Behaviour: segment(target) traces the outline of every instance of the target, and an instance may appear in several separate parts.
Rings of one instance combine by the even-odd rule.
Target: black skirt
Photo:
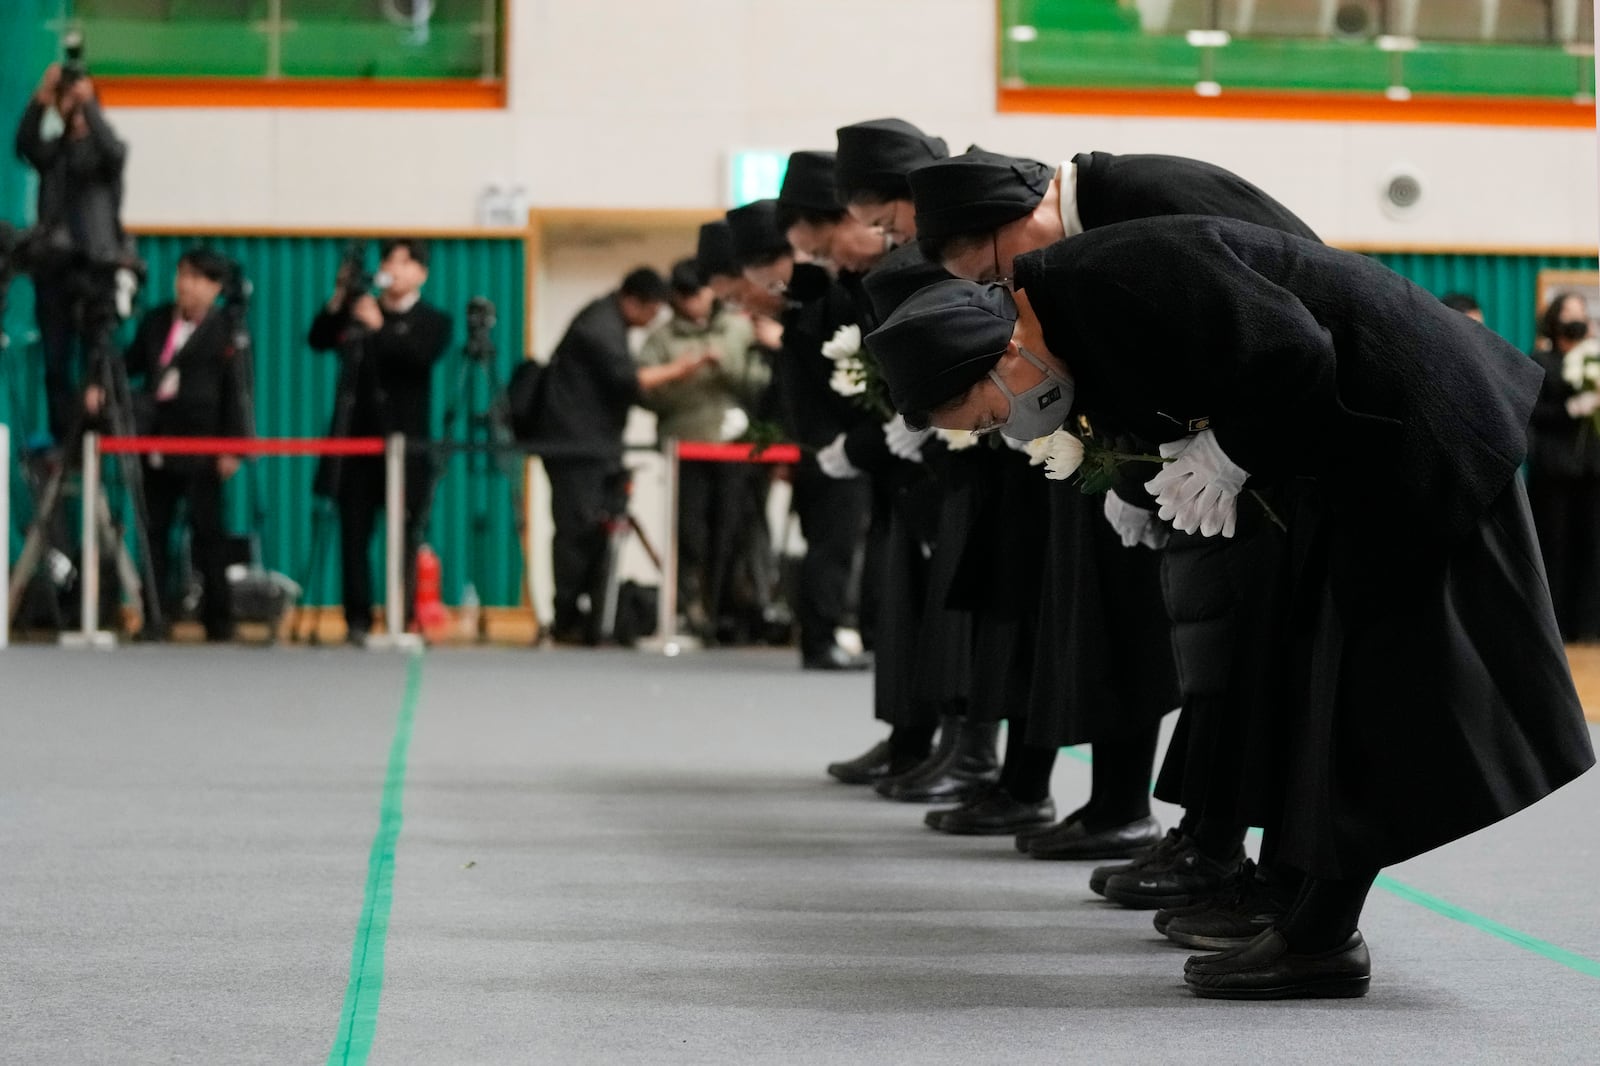
[[[1514,478],[1466,535],[1402,557],[1357,534],[1357,527],[1311,495],[1289,528],[1292,560],[1290,720],[1281,741],[1282,789],[1276,817],[1281,860],[1314,876],[1345,877],[1400,862],[1495,823],[1551,793],[1594,765],[1594,754],[1557,627],[1524,487]]]
[[[1084,494],[1074,481],[1050,481],[1037,466],[1030,472],[1046,486],[1048,531],[1036,578],[1041,591],[1027,699],[1027,740],[1030,745],[1054,747],[1114,739],[1142,731],[1178,705],[1178,690],[1167,616],[1162,601],[1160,581],[1161,553],[1139,546],[1126,549],[1104,515],[1104,497]]]

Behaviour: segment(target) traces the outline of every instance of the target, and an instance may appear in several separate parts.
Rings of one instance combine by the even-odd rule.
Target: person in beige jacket
[[[708,356],[693,374],[644,392],[641,404],[657,415],[659,441],[716,442],[734,440],[744,434],[770,380],[772,371],[748,316],[718,303],[697,260],[689,257],[673,265],[669,281],[672,318],[649,335],[637,359],[642,367],[665,365],[688,356]],[[678,604],[689,633],[713,641],[742,524],[748,517],[752,478],[765,476],[765,470],[734,463],[685,462],[680,468],[678,523]]]

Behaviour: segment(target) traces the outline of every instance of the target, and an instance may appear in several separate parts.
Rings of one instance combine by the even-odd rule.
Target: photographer
[[[130,381],[144,383],[133,401],[138,432],[160,436],[239,437],[250,435],[250,386],[242,352],[249,345],[217,302],[234,268],[223,256],[202,247],[185,252],[177,265],[173,300],[146,313],[124,355]],[[157,588],[146,592],[160,598],[162,618],[174,617],[168,605],[182,599],[171,595],[169,555],[171,533],[179,500],[187,500],[194,564],[204,583],[202,617],[208,642],[231,640],[233,629],[231,597],[226,575],[226,535],[223,523],[222,486],[240,467],[237,456],[165,456],[153,454],[146,457],[143,482],[149,517],[148,535]],[[101,386],[92,384],[85,392],[85,409],[92,415],[100,415],[107,401]],[[151,630],[146,637],[157,639],[165,635]]]
[[[54,63],[46,70],[17,127],[15,153],[38,172],[37,227],[29,251],[32,258],[37,320],[43,350],[50,433],[59,441],[65,439],[76,413],[77,375],[74,340],[81,340],[83,357],[92,356],[91,347],[115,327],[114,273],[128,256],[120,215],[127,148],[104,118],[91,81],[74,62],[66,68]]]
[[[382,241],[377,297],[356,286],[351,264],[343,267],[334,292],[311,325],[308,342],[314,350],[341,352],[347,361],[340,374],[340,395],[333,436],[385,436],[401,432],[410,446],[406,460],[406,558],[401,571],[405,574],[407,622],[414,607],[415,558],[420,532],[415,525],[428,499],[432,473],[428,453],[420,446],[428,440],[432,405],[432,374],[449,343],[453,326],[449,315],[421,298],[421,290],[428,278],[429,248],[421,239],[403,238]],[[384,506],[385,480],[382,456],[343,457],[324,470],[337,472],[318,487],[337,501],[340,519],[342,599],[350,642],[362,643],[372,627],[372,588],[370,547],[378,513]],[[386,620],[391,632],[402,631],[398,619]]]

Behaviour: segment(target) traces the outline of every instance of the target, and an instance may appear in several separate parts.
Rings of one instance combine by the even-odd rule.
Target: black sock
[[[1200,818],[1200,812],[1198,808],[1186,808],[1176,828],[1177,832],[1182,836],[1192,836]]]
[[[923,725],[894,727],[888,739],[892,758],[899,759],[921,759],[930,753],[937,723]]]
[[[1209,815],[1202,809],[1192,829],[1186,833],[1194,842],[1199,851],[1206,856],[1218,861],[1228,860],[1240,852],[1247,828],[1230,820]]]
[[[1258,878],[1266,883],[1273,897],[1293,901],[1297,899],[1305,879],[1301,872],[1280,862],[1278,858],[1278,844],[1281,833],[1273,829],[1264,829],[1262,835],[1258,863]]]
[[[999,784],[1017,801],[1027,803],[1038,803],[1049,797],[1051,776],[1059,749],[1051,747],[1031,746],[1017,739],[1015,733],[1009,733]]]
[[[1092,742],[1092,787],[1090,799],[1083,812],[1084,827],[1091,832],[1100,832],[1144,818],[1150,815],[1149,793],[1151,772],[1159,736],[1159,722],[1151,722],[1149,727],[1113,740]]]
[[[1370,874],[1351,878],[1307,878],[1293,907],[1278,926],[1293,953],[1310,954],[1332,950],[1344,943],[1357,928],[1366,897],[1376,877],[1375,871]]]

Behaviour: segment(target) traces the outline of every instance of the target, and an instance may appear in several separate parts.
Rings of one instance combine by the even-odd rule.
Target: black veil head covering
[[[862,284],[871,304],[874,320],[881,323],[886,321],[896,309],[915,293],[939,281],[953,278],[942,266],[927,259],[915,242],[894,249],[875,267],[863,276]]]
[[[927,426],[929,411],[965,392],[993,369],[1011,341],[1017,317],[1017,306],[1004,286],[954,279],[938,282],[914,293],[900,305],[882,326],[868,335],[865,342],[877,361],[888,386],[893,404],[913,430]]]
[[[847,203],[856,192],[905,188],[905,198],[911,196],[905,178],[913,170],[949,156],[949,148],[943,139],[926,134],[915,126],[898,118],[884,118],[853,124],[837,129],[836,178],[838,198]]]
[[[777,224],[777,200],[766,199],[754,201],[728,211],[724,217],[730,230],[732,256],[736,265],[741,267],[771,256],[789,252],[790,247],[784,232]]]
[[[727,221],[721,219],[703,223],[699,230],[695,256],[696,261],[703,275],[709,278],[718,275],[736,275],[740,272],[734,256],[732,230]]]
[[[988,233],[1033,211],[1043,198],[1056,170],[1036,160],[997,154],[974,147],[962,154],[928,164],[909,173],[908,179],[915,204],[918,239],[942,239],[959,236]]]
[[[833,151],[801,150],[790,154],[777,200],[782,207],[793,211],[834,214],[844,210],[836,192],[836,159]]]

